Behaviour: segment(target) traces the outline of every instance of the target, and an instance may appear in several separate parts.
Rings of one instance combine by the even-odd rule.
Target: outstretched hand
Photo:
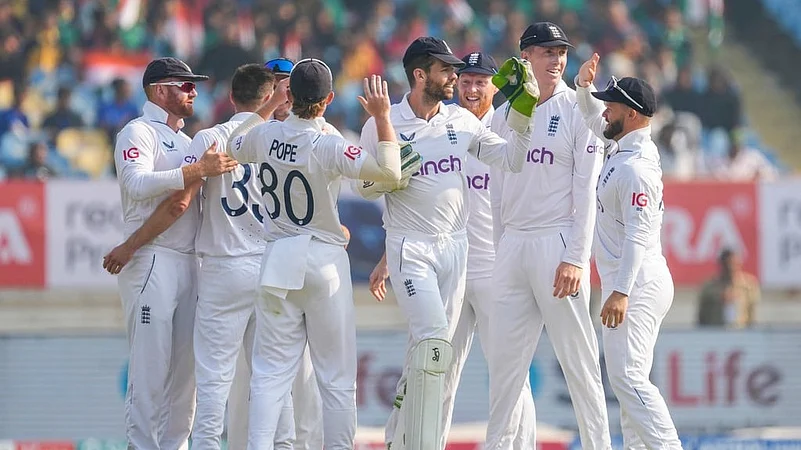
[[[595,77],[597,72],[597,66],[600,58],[598,53],[593,53],[592,57],[588,60],[584,62],[580,68],[578,75],[578,82],[577,84],[581,87],[587,87],[594,82]]]
[[[388,83],[378,75],[373,75],[369,78],[364,78],[364,96],[358,96],[358,100],[365,110],[372,116],[377,118],[389,116],[391,103],[388,91]]]

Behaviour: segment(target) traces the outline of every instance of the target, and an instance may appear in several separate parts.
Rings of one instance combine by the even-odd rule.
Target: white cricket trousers
[[[488,363],[490,378],[490,411],[485,448],[489,450],[511,449],[518,426],[514,416],[520,411],[517,404],[529,372],[529,368],[544,326],[565,376],[578,425],[582,448],[586,450],[611,448],[607,413],[600,371],[598,342],[589,313],[590,281],[590,270],[584,271],[578,295],[560,299],[553,296],[555,273],[570,239],[569,229],[552,228],[523,232],[507,228],[498,246],[493,281],[496,286],[497,300],[490,318]],[[525,399],[531,406],[534,399]],[[530,416],[536,422],[535,413]]]
[[[489,335],[489,324],[493,306],[497,296],[491,276],[481,278],[467,279],[464,301],[451,343],[453,347],[453,361],[450,369],[445,376],[445,391],[443,411],[443,435],[442,446],[445,447],[452,421],[456,393],[464,366],[471,349],[475,331],[479,332],[482,351],[486,358],[487,352],[491,350],[486,343]],[[518,414],[522,415],[517,421],[519,425],[513,447],[516,450],[530,450],[536,447],[533,441],[534,426],[532,422],[533,418],[527,416],[533,413],[533,408],[524,411],[525,400],[533,398],[528,377],[520,394]]]
[[[672,305],[674,292],[673,280],[666,264],[662,260],[661,264],[645,264],[630,294],[628,308],[623,323],[614,329],[603,327],[602,335],[607,372],[612,389],[620,404],[621,424],[625,449],[680,450],[682,447],[665,401],[657,387],[652,384],[649,377],[653,362],[653,353],[661,323]],[[604,288],[603,301],[607,299],[612,292]]]
[[[125,412],[126,416],[126,432],[129,448],[148,450],[174,450],[187,448],[195,412],[195,386],[193,344],[193,328],[197,298],[196,288],[198,261],[194,254],[184,254],[159,246],[149,245],[141,248],[119,274],[118,281],[130,350]]]
[[[356,382],[357,366],[355,317],[349,259],[344,248],[312,239],[310,243],[303,289],[288,291],[285,301],[263,290],[256,309],[256,334],[253,351],[249,435],[248,449],[253,450],[269,450],[273,448],[273,442],[282,406],[281,401],[291,390],[293,382],[300,367],[307,341],[322,400],[324,449],[329,450],[353,450],[356,425]],[[272,243],[268,243],[264,253],[271,252]]]
[[[319,391],[307,345],[304,352],[299,371],[292,386],[292,394],[285,406],[294,409],[294,424],[295,436],[293,448],[297,450],[323,450],[322,423],[322,407]],[[249,323],[246,331],[244,347],[239,354],[228,403],[228,450],[247,450],[248,433],[252,352],[255,332],[255,314]],[[277,449],[282,441],[281,432],[285,418],[283,410],[274,442]]]
[[[386,247],[387,263],[394,293],[400,307],[407,319],[410,333],[401,377],[395,390],[399,398],[403,398],[410,363],[411,351],[421,340],[435,338],[451,341],[459,318],[465,293],[468,243],[466,232],[430,236],[407,232],[393,232],[387,232]],[[401,409],[393,407],[385,429],[385,443],[391,443],[404,402],[401,402]]]
[[[221,446],[221,437],[224,427],[226,404],[230,397],[231,387],[235,372],[237,359],[247,334],[251,334],[247,348],[252,351],[253,329],[255,325],[255,304],[258,292],[257,288],[260,271],[261,254],[246,256],[216,257],[207,256],[202,259],[198,290],[198,300],[194,332],[195,372],[197,383],[197,410],[195,426],[192,432],[192,450],[219,450]],[[291,450],[294,432],[291,398],[288,394],[284,401],[283,415],[276,437],[275,448]],[[247,419],[247,414],[234,419]],[[247,400],[243,406],[247,409]]]

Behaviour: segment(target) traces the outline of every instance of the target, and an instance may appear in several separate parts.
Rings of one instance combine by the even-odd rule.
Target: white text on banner
[[[95,181],[86,183],[78,181],[51,181],[46,184],[47,214],[47,270],[46,285],[51,288],[70,287],[93,288],[116,288],[116,279],[102,269],[102,258],[111,249],[122,240],[122,218],[119,191],[116,181]]]

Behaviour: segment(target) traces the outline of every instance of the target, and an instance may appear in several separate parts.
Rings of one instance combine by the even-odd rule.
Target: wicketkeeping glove
[[[538,86],[529,62],[518,58],[514,57],[505,61],[496,74],[492,77],[492,81],[499,89],[507,99],[509,104],[505,116],[507,123],[511,128],[519,133],[525,132],[528,128],[540,95]]]
[[[406,188],[413,174],[419,171],[422,165],[422,156],[414,150],[410,144],[406,144],[400,149],[401,155],[401,179],[396,182],[380,182],[362,181],[358,187],[361,195],[366,199],[371,200],[378,199],[381,195]]]
[[[399,189],[403,189],[407,187],[410,179],[414,173],[419,171],[422,165],[422,156],[412,148],[411,144],[406,144],[400,149],[401,155],[401,178],[398,182],[395,190]]]

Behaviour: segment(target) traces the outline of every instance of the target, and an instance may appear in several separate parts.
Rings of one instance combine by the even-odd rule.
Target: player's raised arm
[[[369,157],[375,155],[376,161],[383,157],[381,153],[387,151],[381,149],[382,143],[391,142],[397,153],[397,143],[394,129],[390,121],[390,107],[388,94],[385,81],[380,85],[386,98],[381,100],[380,109],[386,108],[386,110],[379,113],[380,117],[376,117],[368,108],[366,103],[368,99],[367,95],[373,88],[373,80],[365,79],[365,97],[360,97],[360,102],[372,117],[366,122],[362,129],[360,145]],[[422,163],[422,157],[408,145],[400,149],[399,166],[400,174],[399,178],[391,180],[378,180],[368,177],[369,173],[360,173],[355,185],[355,191],[364,198],[370,200],[377,199],[382,195],[407,186],[412,174],[418,171]],[[376,107],[378,107],[378,98],[375,97]],[[383,139],[392,139],[387,142]],[[370,163],[364,165],[370,167]],[[387,144],[382,144],[387,148]]]
[[[377,75],[373,75],[369,78],[364,78],[364,96],[359,96],[358,99],[362,106],[371,116],[374,120],[378,142],[375,160],[370,154],[362,166],[357,178],[364,180],[380,182],[398,182],[401,177],[401,167],[399,147],[395,135],[395,131],[390,120],[390,101],[387,82]]]
[[[508,101],[504,110],[500,110],[496,114],[503,115],[506,123],[512,131],[506,139],[493,132],[488,130],[478,121],[469,150],[477,158],[490,166],[500,168],[506,171],[517,173],[521,171],[530,145],[532,121],[536,105],[539,99],[539,90],[529,62],[516,58],[510,58],[502,65],[497,74],[492,77],[492,81],[506,97]]]
[[[603,132],[606,125],[606,122],[602,115],[605,107],[602,101],[596,98],[590,94],[597,90],[593,84],[597,70],[597,66],[599,59],[599,55],[595,52],[591,58],[583,63],[575,79],[577,103],[587,127],[598,137],[604,140],[605,144],[613,141],[604,137]]]

